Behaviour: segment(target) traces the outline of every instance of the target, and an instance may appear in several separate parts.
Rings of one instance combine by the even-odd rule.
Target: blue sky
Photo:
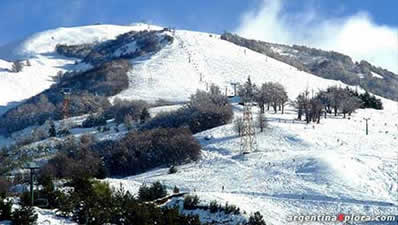
[[[263,2],[259,0],[202,0],[198,1],[178,0],[103,0],[1,0],[0,7],[0,26],[2,35],[0,35],[0,44],[24,37],[29,34],[51,28],[62,26],[74,26],[99,22],[106,23],[126,24],[143,20],[157,24],[174,26],[180,28],[220,33],[226,30],[234,30],[239,24],[241,15],[248,10],[258,7]],[[308,4],[320,10],[325,17],[350,15],[362,10],[369,12],[377,23],[381,24],[398,26],[398,21],[397,17],[398,1],[392,0],[377,1],[373,0],[317,0],[287,0],[286,11],[293,13],[300,11]]]
[[[62,26],[76,26],[97,23],[127,24],[143,21],[160,25],[200,31],[220,33],[226,30],[235,32],[247,37],[291,44],[307,44],[322,48],[336,48],[333,44],[326,45],[325,43],[340,42],[335,40],[331,41],[319,34],[329,31],[335,33],[338,25],[348,24],[354,21],[367,21],[374,28],[387,28],[393,33],[397,31],[398,21],[396,10],[398,9],[398,0],[384,0],[380,1],[372,0],[245,0],[155,0],[0,0],[0,45],[23,38],[32,33]],[[391,32],[384,39],[379,41],[391,40]],[[333,29],[325,28],[326,24],[334,24]],[[314,34],[303,31],[312,29],[316,28]],[[264,30],[276,30],[276,33],[264,32]],[[380,30],[374,29],[368,32],[377,32]],[[344,45],[336,50],[345,49]],[[340,32],[344,33],[345,29],[341,28]],[[272,25],[268,21],[273,20]],[[396,41],[398,42],[398,33]],[[377,56],[371,56],[367,59]],[[323,24],[322,28],[319,24]]]

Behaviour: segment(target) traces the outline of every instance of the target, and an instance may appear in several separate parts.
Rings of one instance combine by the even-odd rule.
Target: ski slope
[[[241,47],[220,39],[219,35],[181,30],[177,30],[174,35],[174,42],[156,54],[150,57],[131,61],[134,69],[129,73],[130,81],[130,88],[116,96],[120,98],[131,99],[142,99],[150,101],[161,99],[173,101],[186,101],[190,95],[198,89],[204,90],[213,83],[221,87],[223,92],[227,91],[229,95],[233,94],[233,88],[230,82],[245,82],[249,75],[254,83],[260,84],[266,81],[280,82],[286,87],[290,98],[294,98],[301,92],[307,88],[312,88],[316,91],[319,88],[325,88],[331,85],[336,85],[347,86],[338,81],[327,80],[305,72],[299,71],[295,68],[266,56],[250,50]]]

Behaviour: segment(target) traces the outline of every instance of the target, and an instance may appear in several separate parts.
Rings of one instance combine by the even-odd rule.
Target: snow
[[[146,29],[159,30],[161,27],[151,25],[133,24],[130,26],[106,25],[97,25],[67,28],[63,27],[38,33],[30,36],[22,41],[12,43],[5,46],[0,46],[0,115],[9,109],[17,105],[22,101],[39,93],[48,88],[53,84],[52,77],[56,75],[59,70],[63,72],[73,70],[82,71],[90,69],[92,66],[87,64],[81,63],[74,65],[77,59],[64,57],[55,53],[55,46],[58,44],[69,44],[67,45],[90,43],[108,40],[116,38],[116,36],[133,30],[138,31]],[[22,71],[18,73],[10,72],[13,60],[22,60],[30,60],[31,66],[24,66]]]
[[[244,48],[235,45],[229,42],[220,39],[218,35],[209,36],[209,34],[182,30],[176,30],[174,37],[174,42],[166,47],[156,54],[150,57],[136,60],[132,60],[133,68],[129,73],[130,81],[130,88],[116,96],[125,99],[143,99],[149,101],[155,101],[160,98],[172,101],[186,101],[192,93],[199,89],[204,90],[212,83],[217,84],[224,92],[226,88],[229,95],[234,92],[230,82],[245,82],[249,75],[252,81],[259,84],[266,81],[280,82],[287,88],[290,98],[294,98],[301,92],[307,88],[326,88],[331,85],[338,85],[347,86],[339,81],[327,80],[305,72],[299,71],[295,68],[266,56],[247,49],[245,54]]]
[[[168,168],[158,168],[142,174],[121,179],[105,179],[116,187],[122,186],[135,194],[141,184],[160,180],[171,189],[176,185],[180,190],[197,194],[203,202],[217,201],[236,205],[249,213],[260,211],[266,219],[267,224],[284,225],[288,216],[301,214],[310,215],[332,215],[340,213],[355,213],[363,215],[398,214],[398,106],[396,102],[382,98],[385,110],[359,110],[348,119],[331,117],[322,120],[320,125],[307,125],[294,121],[295,114],[289,107],[285,115],[266,113],[271,127],[257,136],[258,151],[243,157],[239,155],[240,140],[233,131],[231,124],[211,129],[195,135],[202,145],[202,159],[197,162],[179,166],[176,174],[168,174]],[[218,35],[180,30],[174,33],[174,42],[153,55],[131,61],[134,65],[129,73],[130,87],[114,97],[129,99],[141,99],[154,102],[161,99],[173,102],[184,102],[198,89],[204,90],[212,83],[219,85],[224,92],[226,88],[229,95],[234,91],[231,82],[245,82],[248,76],[257,84],[267,81],[279,82],[285,86],[291,100],[307,88],[317,90],[333,85],[347,86],[341,82],[320,78],[263,55],[222,40]],[[148,25],[136,24],[132,26],[99,25],[75,28],[61,28],[40,33],[10,47],[0,48],[0,55],[11,49],[14,56],[29,57],[32,67],[25,67],[21,73],[10,73],[11,62],[0,60],[0,113],[21,101],[44,90],[52,84],[51,77],[59,71],[74,69],[88,69],[90,65],[74,64],[74,59],[62,57],[53,53],[56,43],[76,44],[111,39],[117,35],[135,29],[148,29]],[[151,115],[177,109],[182,106],[174,105],[149,109]],[[370,134],[366,137],[364,117],[370,117]],[[101,139],[121,136],[111,131],[102,135]],[[235,116],[242,114],[242,107],[234,103]],[[43,221],[54,215],[43,210]],[[74,129],[74,135],[94,130]],[[161,29],[150,25],[149,29]],[[127,47],[133,49],[134,43]],[[205,140],[210,135],[212,140]]]
[[[395,103],[391,102],[384,111],[370,110],[359,110],[348,119],[330,117],[321,121],[319,125],[305,125],[305,123],[292,122],[296,115],[290,108],[285,115],[267,112],[270,129],[257,134],[258,151],[243,157],[239,155],[240,140],[233,131],[231,124],[211,129],[195,135],[202,145],[202,159],[197,162],[179,166],[177,174],[168,174],[168,168],[160,168],[141,174],[121,179],[107,179],[115,188],[121,183],[134,194],[141,184],[161,181],[171,189],[176,185],[182,191],[198,195],[203,202],[214,200],[237,205],[249,214],[259,210],[265,217],[268,224],[286,224],[287,217],[291,215],[336,215],[340,213],[351,213],[365,215],[398,215],[398,151],[397,147],[398,133],[398,114],[394,110]],[[369,136],[365,136],[365,124],[363,117],[371,116]],[[242,107],[234,104],[236,117],[241,113]],[[213,136],[211,140],[205,140],[205,136]]]
[[[379,74],[375,73],[376,72],[371,72],[372,76],[380,79],[384,79],[384,77]]]
[[[63,44],[72,45],[106,41],[107,40],[113,39],[118,35],[125,33],[129,31],[139,29],[139,28],[132,26],[106,25],[90,25],[92,26],[70,27],[62,27],[37,33],[29,37],[18,43],[14,43],[12,48],[3,47],[6,49],[0,49],[0,58],[22,58],[34,56],[40,54],[53,53],[57,44]]]

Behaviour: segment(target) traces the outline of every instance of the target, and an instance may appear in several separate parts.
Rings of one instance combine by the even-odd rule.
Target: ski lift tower
[[[30,186],[31,202],[31,206],[35,205],[34,204],[34,171],[40,168],[35,162],[30,162],[26,164],[24,168],[30,170]]]
[[[243,154],[248,154],[248,153],[256,151],[257,147],[255,129],[253,122],[253,115],[251,111],[252,105],[252,103],[247,102],[246,101],[244,105],[243,120],[243,124],[242,133],[240,141],[240,153]]]
[[[230,82],[230,84],[234,87],[233,91],[234,89],[234,98],[237,94],[237,86],[239,86],[239,82]]]

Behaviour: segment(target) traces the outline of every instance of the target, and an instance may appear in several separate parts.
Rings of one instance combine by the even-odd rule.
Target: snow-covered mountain
[[[135,193],[140,184],[159,180],[171,187],[177,185],[182,191],[195,192],[204,201],[216,200],[237,205],[247,212],[261,211],[268,224],[287,224],[286,218],[291,215],[336,215],[340,213],[352,213],[362,215],[398,214],[398,102],[382,98],[384,110],[361,109],[348,120],[329,118],[314,126],[291,122],[296,116],[290,108],[285,115],[266,113],[270,121],[270,128],[266,132],[257,135],[258,151],[245,157],[239,156],[240,140],[234,132],[231,124],[211,129],[195,135],[202,145],[203,151],[201,161],[180,166],[176,174],[168,174],[166,169],[159,169],[123,179],[107,179],[118,188],[120,182]],[[153,102],[161,99],[177,103],[186,101],[198,89],[205,90],[214,83],[230,95],[234,92],[231,83],[243,83],[249,75],[254,83],[260,84],[267,81],[278,82],[285,86],[290,99],[294,99],[299,93],[308,88],[316,91],[332,85],[348,86],[339,81],[325,79],[306,72],[262,54],[221,39],[220,35],[182,30],[166,31],[175,39],[154,54],[129,59],[133,66],[128,73],[129,88],[110,98],[139,99]],[[135,24],[130,26],[102,25],[56,29],[36,34],[20,42],[0,48],[0,115],[10,108],[50,87],[53,83],[52,78],[58,71],[85,70],[93,67],[87,63],[82,63],[80,59],[61,56],[54,51],[57,44],[76,45],[113,40],[119,35],[130,31],[159,30],[164,28],[143,24]],[[11,72],[12,65],[11,61],[16,59],[29,60],[30,66],[24,66],[21,72]],[[364,135],[364,117],[372,117],[370,124],[371,136]],[[235,118],[242,113],[242,107],[234,103]],[[151,109],[156,113],[163,110],[176,109],[179,105],[160,109]]]

